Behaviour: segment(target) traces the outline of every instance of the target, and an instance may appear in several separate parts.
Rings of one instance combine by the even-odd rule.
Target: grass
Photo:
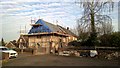
[[[0,60],[2,61],[2,65],[7,63],[9,60],[3,59],[5,60]]]

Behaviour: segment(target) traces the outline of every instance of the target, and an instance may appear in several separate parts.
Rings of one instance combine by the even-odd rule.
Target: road
[[[109,60],[105,60],[96,58],[92,58],[80,57],[67,57],[63,56],[49,55],[32,55],[22,54],[17,58],[11,59],[6,63],[2,65],[5,66],[117,66],[118,65],[118,61]]]

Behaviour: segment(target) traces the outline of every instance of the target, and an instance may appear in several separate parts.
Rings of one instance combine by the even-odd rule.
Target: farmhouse
[[[45,21],[42,19],[38,19],[38,20],[35,24],[31,24],[32,28],[29,30],[28,34],[21,34],[17,42],[19,43],[19,48],[24,48],[22,47],[31,48],[35,48],[39,51],[38,52],[47,54],[53,52],[51,53],[56,52],[59,50],[59,49],[65,47],[63,46],[67,46],[68,42],[75,40],[77,40],[77,36],[73,33],[70,31],[68,27],[66,28],[63,27],[59,25],[55,25]]]

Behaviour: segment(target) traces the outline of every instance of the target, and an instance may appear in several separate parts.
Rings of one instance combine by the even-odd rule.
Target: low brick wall
[[[32,48],[27,48],[22,50],[24,51],[22,52],[31,52],[32,54],[33,50]],[[17,49],[12,49],[18,52],[21,52],[21,49],[19,48],[15,48]]]
[[[20,51],[23,49],[18,48],[14,49],[12,50],[14,50],[18,52],[18,53],[22,53],[27,52],[32,54],[35,55],[39,52],[38,51],[37,49],[29,48],[24,49],[22,50],[24,51]]]
[[[9,59],[9,53],[4,53],[3,51],[2,56],[2,60],[5,59],[5,60]]]
[[[120,58],[120,51],[116,50],[98,50],[98,58],[103,58],[111,60],[112,59],[116,59],[116,60]]]

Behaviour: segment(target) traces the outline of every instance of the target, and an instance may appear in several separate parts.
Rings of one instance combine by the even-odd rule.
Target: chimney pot
[[[67,27],[67,30],[69,30],[69,27]]]

